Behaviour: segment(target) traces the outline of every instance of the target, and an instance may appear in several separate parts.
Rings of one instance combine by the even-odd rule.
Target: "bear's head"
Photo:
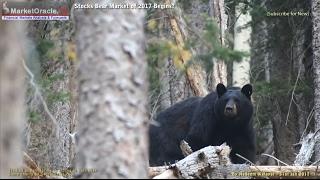
[[[244,85],[242,88],[236,87],[232,87],[226,88],[223,84],[219,83],[216,88],[216,92],[218,97],[216,102],[215,105],[215,112],[218,116],[219,117],[218,121],[223,121],[227,123],[229,122],[234,124],[243,123],[248,123],[251,119],[253,112],[253,108],[251,100],[252,88],[253,87],[249,84]]]

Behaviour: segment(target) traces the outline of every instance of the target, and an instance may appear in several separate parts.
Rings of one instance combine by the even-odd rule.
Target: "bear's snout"
[[[236,116],[237,115],[237,111],[236,102],[235,104],[234,100],[229,100],[226,105],[225,108],[224,112],[225,116],[231,118]]]

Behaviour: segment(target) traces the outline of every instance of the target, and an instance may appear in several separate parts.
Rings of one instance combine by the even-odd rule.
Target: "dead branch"
[[[23,67],[30,77],[30,81],[29,82],[35,90],[35,96],[37,96],[39,97],[42,104],[46,113],[47,113],[50,119],[51,119],[55,126],[54,130],[56,131],[56,136],[58,137],[60,133],[60,128],[58,123],[56,119],[50,111],[47,104],[44,99],[40,89],[38,85],[34,82],[34,75],[30,69],[28,67],[25,62],[25,59],[21,58]]]
[[[288,164],[271,155],[267,154],[263,154],[265,153],[261,154],[261,155],[270,157],[271,158],[277,161],[278,165],[279,167],[280,165],[280,163],[284,165],[289,166]]]
[[[31,179],[64,179],[66,178],[62,176],[61,172],[53,172],[47,171],[47,172],[39,168],[39,167],[35,162],[27,153],[23,152],[23,157],[24,169],[23,174],[20,175],[24,177],[24,178]]]
[[[307,165],[312,156],[314,151],[314,147],[316,142],[320,137],[319,135],[315,135],[318,133],[310,133],[305,137],[304,137],[302,141],[302,145],[300,149],[299,153],[296,157],[296,159],[294,163],[294,165]]]
[[[31,174],[34,176],[29,178],[35,178],[35,177],[40,178],[45,178],[47,177],[41,170],[37,165],[32,159],[31,157],[26,154],[28,153],[23,152],[23,159],[25,167],[26,168],[29,170],[26,172],[31,172],[28,174],[32,175]],[[28,178],[30,177],[26,177]]]
[[[185,157],[186,157],[191,154],[193,153],[193,151],[189,145],[186,141],[182,140],[180,144],[180,148],[182,152],[182,153],[184,156]]]

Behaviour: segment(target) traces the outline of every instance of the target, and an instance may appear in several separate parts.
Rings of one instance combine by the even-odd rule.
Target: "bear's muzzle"
[[[237,109],[235,101],[231,99],[231,100],[228,101],[225,107],[224,114],[226,117],[231,118],[235,117],[237,114]]]

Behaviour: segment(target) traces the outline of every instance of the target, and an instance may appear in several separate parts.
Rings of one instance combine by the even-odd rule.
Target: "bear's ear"
[[[227,91],[226,87],[221,83],[220,83],[216,86],[216,90],[219,98]]]
[[[245,95],[250,99],[252,92],[252,85],[251,84],[247,84],[243,86],[241,90],[241,92]]]

